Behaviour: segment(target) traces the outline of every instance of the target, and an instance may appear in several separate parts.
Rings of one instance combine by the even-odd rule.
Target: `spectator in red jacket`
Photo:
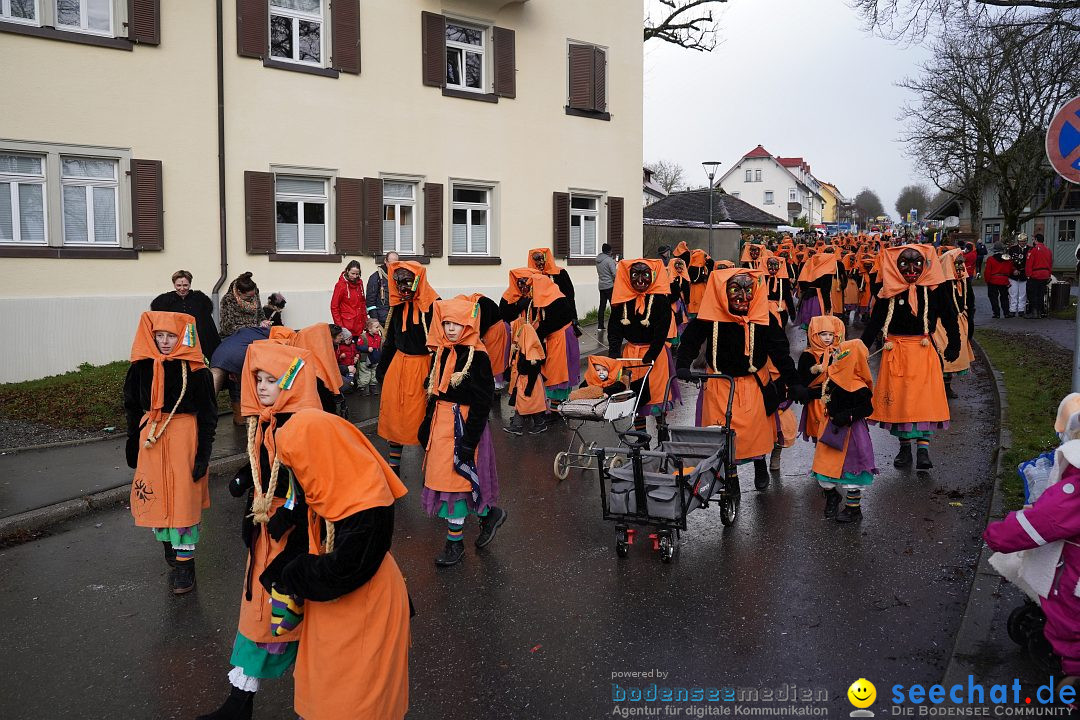
[[[1053,255],[1044,243],[1044,238],[1042,234],[1036,234],[1034,244],[1028,252],[1025,267],[1025,273],[1027,277],[1027,295],[1030,305],[1029,318],[1047,318],[1047,311],[1045,303],[1046,288],[1050,280],[1053,262]]]
[[[1009,309],[1009,282],[1013,269],[1012,260],[1003,252],[1003,248],[999,242],[993,247],[994,252],[986,260],[984,276],[987,284],[987,292],[991,305],[993,318],[1000,318],[1003,310],[1006,318],[1010,318],[1015,315]]]
[[[963,254],[967,272],[969,278],[976,278],[976,271],[977,253],[975,243],[970,243],[966,243],[965,250]]]
[[[354,337],[365,330],[367,317],[365,288],[361,280],[362,273],[360,263],[356,260],[351,260],[342,273],[334,289],[330,305],[330,309],[334,324],[338,325],[349,330]]]

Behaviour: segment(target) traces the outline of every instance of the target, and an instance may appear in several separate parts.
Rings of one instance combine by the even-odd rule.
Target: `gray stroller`
[[[639,531],[634,526],[643,526],[654,530],[649,536],[662,561],[670,562],[677,553],[680,532],[686,530],[688,513],[715,500],[720,507],[722,524],[731,525],[736,521],[741,495],[735,459],[735,437],[731,427],[733,391],[729,396],[725,426],[699,427],[666,426],[666,436],[656,450],[648,450],[651,438],[647,433],[638,431],[618,432],[625,448],[602,448],[597,450],[603,518],[615,522],[617,556],[625,558]],[[734,391],[734,379],[724,375],[698,373],[694,376],[701,379],[716,378],[730,382]],[[611,463],[611,457],[622,459],[622,463]]]

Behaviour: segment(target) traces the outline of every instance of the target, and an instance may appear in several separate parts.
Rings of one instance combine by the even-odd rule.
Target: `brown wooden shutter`
[[[364,178],[364,218],[363,249],[364,253],[374,256],[381,254],[382,250],[383,210],[383,181],[379,178]]]
[[[442,257],[443,253],[443,185],[436,183],[424,183],[424,254],[429,257]]]
[[[342,72],[353,74],[360,74],[361,68],[360,45],[359,6],[358,0],[331,0],[332,60],[332,67]]]
[[[158,251],[164,249],[162,165],[161,161],[132,159],[130,163],[130,175],[132,206],[132,226],[133,248],[140,250],[151,250]]]
[[[563,192],[553,192],[553,248],[556,258],[567,258],[570,253],[570,194]]]
[[[603,49],[594,47],[592,63],[593,65],[593,104],[591,109],[600,112],[606,111],[606,53]]]
[[[160,0],[128,0],[128,37],[130,41],[141,44],[160,45]]]
[[[269,40],[269,3],[265,0],[236,0],[237,16],[237,51],[240,56],[260,58],[267,56]]]
[[[249,171],[244,171],[245,199],[246,248],[248,253],[257,254],[270,254],[276,250],[276,222],[274,177],[272,173]]]
[[[336,218],[335,222],[336,232],[336,252],[345,255],[360,255],[363,250],[363,223],[364,181],[360,179],[339,177],[336,181]]]
[[[593,77],[593,52],[590,46],[571,44],[569,48],[569,107],[583,109],[592,109],[594,88]]]
[[[494,60],[494,93],[501,97],[516,98],[515,34],[513,30],[497,27],[493,27]]]
[[[445,45],[446,29],[445,16],[425,11],[422,14],[422,66],[423,84],[427,86],[443,87],[446,79],[446,50]]]
[[[613,253],[622,256],[624,248],[624,198],[608,196],[608,238],[607,242],[611,245]]]

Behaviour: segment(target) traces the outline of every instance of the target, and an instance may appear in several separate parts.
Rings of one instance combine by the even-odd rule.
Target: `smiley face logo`
[[[864,678],[860,678],[849,687],[847,692],[848,698],[852,705],[857,708],[864,709],[873,704],[876,698],[876,688],[872,683]]]

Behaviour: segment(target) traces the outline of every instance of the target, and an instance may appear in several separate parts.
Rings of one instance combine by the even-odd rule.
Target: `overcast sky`
[[[711,53],[694,52],[655,40],[645,44],[644,77],[644,161],[668,159],[683,165],[689,183],[696,186],[707,182],[700,163],[705,160],[719,160],[722,174],[760,142],[773,155],[805,158],[818,179],[834,183],[850,199],[866,186],[879,194],[886,211],[895,217],[895,200],[903,185],[926,181],[905,155],[897,139],[901,132],[900,105],[909,99],[907,92],[894,87],[897,80],[917,73],[917,65],[929,56],[923,47],[898,45],[863,31],[861,19],[841,0],[731,0],[721,8],[721,45]]]

